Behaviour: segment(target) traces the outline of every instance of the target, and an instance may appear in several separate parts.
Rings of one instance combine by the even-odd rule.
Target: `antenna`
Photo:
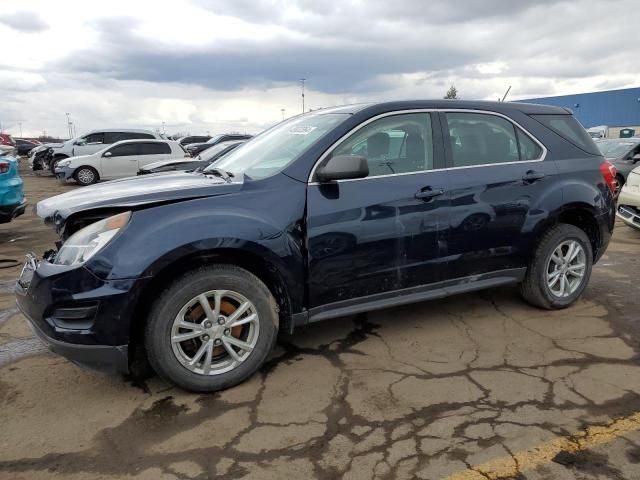
[[[506,91],[503,97],[502,98],[501,102],[504,102],[512,87],[511,84]]]

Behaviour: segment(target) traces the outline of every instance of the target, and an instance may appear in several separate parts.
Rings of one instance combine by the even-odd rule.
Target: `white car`
[[[175,141],[148,139],[150,140],[126,140],[117,142],[90,155],[77,156],[66,159],[60,160],[55,168],[55,174],[58,179],[63,181],[74,180],[81,185],[89,185],[101,180],[111,180],[135,175],[140,168],[150,163],[177,158],[182,158],[188,155],[182,146]]]
[[[53,162],[49,166],[52,172],[55,170],[56,163],[63,159],[83,155],[89,155],[103,149],[107,146],[123,140],[138,139],[163,139],[161,134],[150,130],[138,129],[133,129],[116,128],[112,129],[106,129],[94,130],[76,138],[68,140],[63,143],[52,143],[33,148],[29,154],[29,163],[32,167],[35,154],[44,149],[51,148],[53,155]]]
[[[630,172],[624,185],[620,192],[616,214],[621,220],[629,226],[640,231],[640,166]]]

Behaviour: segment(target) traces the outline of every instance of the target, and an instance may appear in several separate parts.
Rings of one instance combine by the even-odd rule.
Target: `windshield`
[[[611,158],[615,158],[619,157],[623,155],[632,149],[638,143],[631,142],[609,141],[601,141],[597,142],[597,146],[605,157]]]
[[[339,113],[326,114],[308,113],[283,122],[255,137],[240,148],[234,150],[220,160],[205,169],[205,172],[220,168],[233,174],[244,174],[253,179],[260,179],[268,177],[282,170],[317,140],[347,118],[349,114]]]

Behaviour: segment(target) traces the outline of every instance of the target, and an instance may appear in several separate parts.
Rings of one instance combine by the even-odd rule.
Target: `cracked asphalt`
[[[281,336],[275,351],[260,373],[238,387],[213,395],[190,394],[174,388],[157,378],[121,378],[87,372],[45,350],[14,306],[12,285],[21,267],[0,268],[0,478],[201,479],[214,477],[252,479],[314,478],[387,479],[640,479],[640,270],[638,266],[640,233],[619,224],[606,256],[597,265],[584,298],[568,310],[553,312],[540,311],[520,301],[515,288],[509,287],[324,322]],[[30,212],[0,229],[0,259],[22,259],[27,250],[41,253],[51,247],[56,235]],[[26,191],[30,203],[73,187],[25,173]]]

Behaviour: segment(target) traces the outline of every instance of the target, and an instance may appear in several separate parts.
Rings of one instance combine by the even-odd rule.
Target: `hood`
[[[125,207],[136,208],[160,203],[181,201],[198,198],[215,196],[237,192],[243,184],[243,176],[235,176],[232,183],[228,183],[222,178],[210,175],[187,173],[175,173],[132,177],[75,189],[69,192],[46,199],[36,204],[36,214],[50,224],[55,224],[57,228],[61,227],[66,221],[69,216],[82,211]]]
[[[70,139],[65,142],[61,143],[49,143],[44,145],[47,147],[54,148],[54,149],[63,147],[64,146],[73,144],[73,143],[75,139]]]
[[[63,161],[68,161],[66,160],[73,161],[79,159],[83,159],[87,157],[91,156],[93,155],[77,155],[79,156],[74,156],[63,159]]]
[[[196,162],[202,162],[196,158],[188,158],[184,157],[184,158],[160,161],[147,164],[140,169],[142,170],[149,171],[154,169],[166,167],[171,166],[178,166],[186,164],[190,164]]]

